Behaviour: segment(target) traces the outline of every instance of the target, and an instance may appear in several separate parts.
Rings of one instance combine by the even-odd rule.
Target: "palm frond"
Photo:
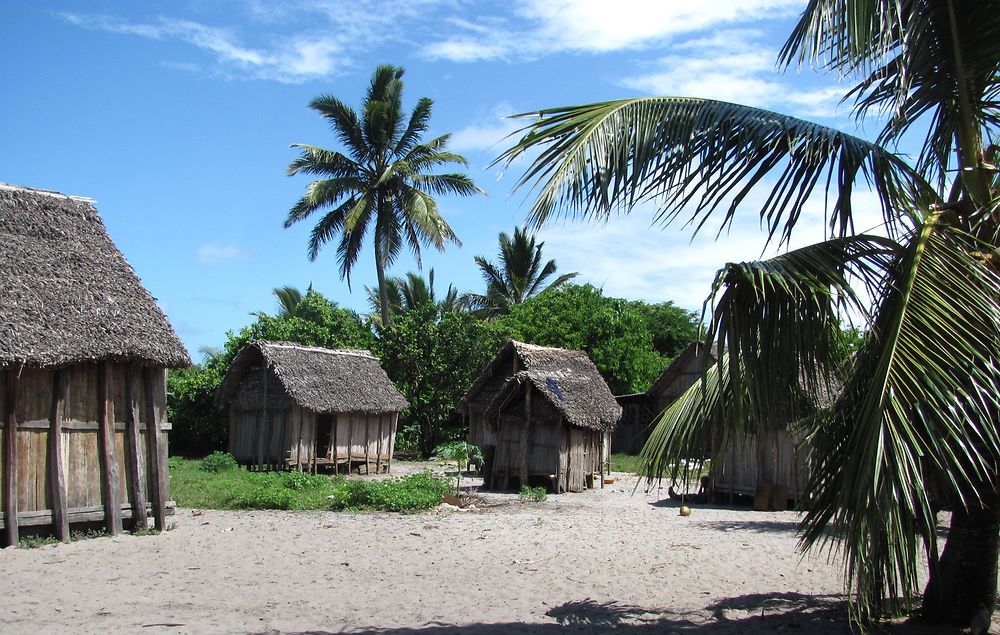
[[[362,133],[360,122],[355,111],[351,107],[335,97],[327,95],[321,95],[310,102],[309,107],[318,112],[329,122],[332,130],[339,141],[348,148],[350,153],[358,158],[368,156],[369,150]]]
[[[536,196],[529,218],[536,226],[555,215],[601,221],[616,212],[628,211],[643,200],[656,204],[656,222],[667,224],[686,212],[698,231],[721,205],[724,209],[719,230],[730,225],[737,209],[756,188],[768,194],[759,214],[771,237],[789,238],[805,202],[817,189],[828,199],[830,234],[840,237],[852,231],[854,187],[859,183],[870,186],[878,195],[884,219],[891,228],[911,222],[917,203],[933,199],[934,193],[921,176],[894,155],[876,145],[838,130],[769,111],[711,100],[667,97],[622,100],[540,111],[538,120],[522,129],[523,137],[493,162],[508,166],[527,152],[540,152],[517,182],[514,189],[529,187]]]
[[[991,418],[1000,406],[1000,375],[995,352],[1000,349],[1000,307],[996,301],[1000,280],[995,270],[972,255],[988,246],[952,226],[949,216],[937,214],[920,227],[893,264],[892,275],[870,336],[854,363],[851,377],[830,415],[819,419],[810,435],[812,470],[809,486],[812,498],[803,526],[803,545],[827,544],[832,535],[843,548],[849,588],[854,595],[857,614],[861,619],[881,615],[886,599],[892,612],[910,609],[917,578],[919,535],[932,542],[936,534],[934,503],[930,498],[932,477],[944,482],[951,504],[973,506],[980,487],[995,487],[995,466],[1000,458],[1000,438]]]

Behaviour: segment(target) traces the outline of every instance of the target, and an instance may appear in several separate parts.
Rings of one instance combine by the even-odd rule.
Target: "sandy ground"
[[[248,633],[429,632],[433,634],[620,633],[849,633],[839,565],[822,555],[803,556],[796,551],[796,515],[697,505],[691,517],[679,517],[678,504],[665,499],[665,492],[633,493],[634,479],[618,474],[616,484],[583,493],[551,496],[543,503],[520,503],[515,495],[488,494],[473,511],[440,510],[412,515],[377,513],[200,511],[180,508],[171,520],[175,528],[158,536],[101,538],[33,549],[5,549],[0,554],[0,633]],[[894,633],[948,632],[897,625],[888,629]]]

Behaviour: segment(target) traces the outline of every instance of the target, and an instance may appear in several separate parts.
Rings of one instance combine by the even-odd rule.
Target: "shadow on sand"
[[[834,635],[855,633],[848,623],[846,602],[842,596],[812,595],[787,592],[768,594],[753,594],[724,599],[701,610],[683,612],[626,605],[613,601],[603,603],[590,599],[568,602],[547,611],[546,615],[554,621],[550,623],[531,623],[515,622],[448,624],[432,622],[412,627],[382,628],[375,627],[353,630],[343,630],[336,626],[292,633],[272,630],[253,635],[330,635],[348,632],[360,635],[554,635],[566,633],[603,633],[643,635],[678,634],[730,635],[796,632],[805,634]],[[910,622],[880,625],[873,628],[872,632],[899,635],[920,635],[962,633],[962,629],[949,630]]]

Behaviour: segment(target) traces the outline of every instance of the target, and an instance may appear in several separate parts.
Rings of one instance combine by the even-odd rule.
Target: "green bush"
[[[381,481],[354,479],[344,481],[334,494],[333,509],[361,509],[406,512],[418,511],[432,508],[438,505],[449,488],[447,481],[428,472],[424,472],[400,478]]]
[[[524,485],[520,488],[519,498],[521,502],[544,502],[547,498],[547,493],[545,487],[531,487]]]
[[[226,452],[216,451],[211,454],[203,458],[200,463],[200,469],[209,472],[222,472],[237,468],[238,464],[234,456]]]

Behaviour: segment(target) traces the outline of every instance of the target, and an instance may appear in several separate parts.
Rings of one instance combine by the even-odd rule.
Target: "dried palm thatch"
[[[592,369],[595,374],[599,373],[586,353],[582,351],[534,345],[512,340],[508,340],[459,401],[456,407],[460,410],[467,403],[474,401],[486,404],[492,402],[501,384],[489,381],[498,375],[505,377],[511,375],[513,371],[513,363],[516,356],[518,370],[551,370],[555,371],[577,367]],[[493,394],[487,394],[489,387],[495,384]]]
[[[487,417],[493,417],[529,383],[536,389],[535,395],[544,398],[566,422],[573,426],[606,432],[612,430],[619,421],[622,411],[606,383],[590,360],[584,355],[586,364],[578,362],[560,370],[537,370],[519,371],[509,378],[486,412]]]
[[[139,361],[174,367],[190,365],[189,356],[159,307],[111,240],[92,201],[51,192],[0,184],[0,361],[0,365],[56,366],[96,360]]]
[[[375,414],[399,412],[410,406],[389,379],[376,357],[364,350],[337,350],[303,346],[295,343],[254,341],[245,346],[235,358],[216,396],[216,403],[223,407],[233,401],[244,384],[251,369],[266,364],[291,399],[300,406],[319,413],[351,412]]]

